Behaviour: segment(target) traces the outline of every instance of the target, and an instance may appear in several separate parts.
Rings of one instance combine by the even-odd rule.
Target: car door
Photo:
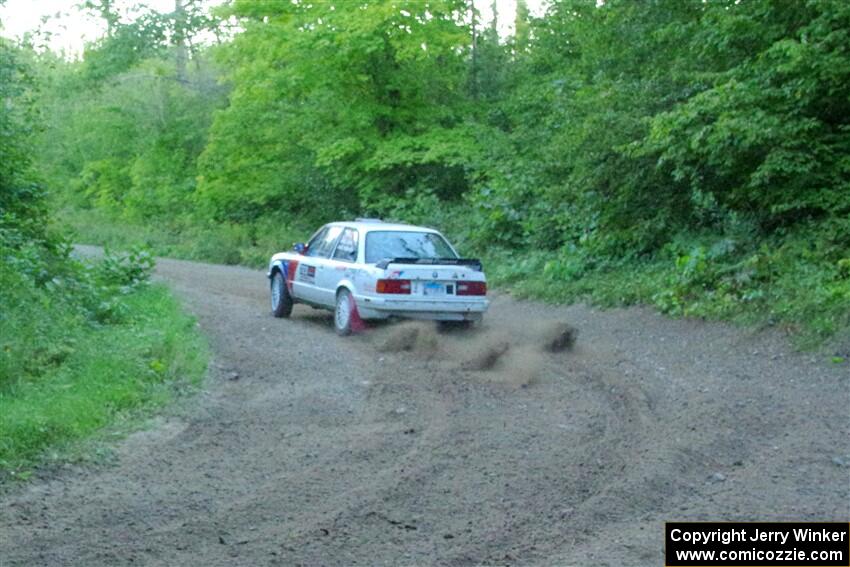
[[[333,302],[327,303],[327,293],[323,293],[319,285],[319,274],[327,269],[326,263],[342,231],[342,226],[330,225],[323,229],[311,240],[305,253],[299,262],[294,276],[293,285],[296,297],[305,301],[326,306],[333,306]]]
[[[321,295],[322,304],[334,304],[336,299],[336,291],[341,280],[347,277],[351,278],[353,269],[357,260],[359,234],[355,228],[345,227],[341,234],[329,259],[318,273],[317,280],[318,291]]]
[[[304,251],[295,263],[294,261],[289,265],[292,272],[288,277],[292,281],[291,290],[293,296],[297,299],[310,300],[314,294],[316,266],[315,255],[328,231],[330,227],[325,225],[315,233],[308,242]]]

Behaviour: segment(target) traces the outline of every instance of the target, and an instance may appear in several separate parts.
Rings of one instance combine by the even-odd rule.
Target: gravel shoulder
[[[662,565],[663,522],[689,520],[847,520],[850,516],[850,370],[792,350],[778,333],[753,333],[721,324],[669,319],[641,308],[601,311],[578,305],[560,308],[496,295],[484,327],[472,333],[435,334],[431,326],[416,324],[381,325],[346,340],[334,335],[330,314],[297,305],[290,320],[274,320],[269,313],[267,281],[262,271],[162,259],[156,269],[197,316],[215,355],[204,392],[117,445],[114,465],[64,471],[0,495],[0,565],[578,565]],[[566,322],[580,329],[576,347],[559,353],[544,352],[540,344],[551,322]],[[495,346],[508,345],[491,369],[471,371],[469,362]]]

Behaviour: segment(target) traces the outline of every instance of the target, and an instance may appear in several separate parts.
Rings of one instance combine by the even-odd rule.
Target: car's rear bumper
[[[376,318],[385,318],[394,316],[417,319],[444,320],[481,320],[483,313],[490,307],[488,299],[464,300],[453,299],[449,300],[418,299],[420,298],[392,299],[370,296],[355,296],[360,316],[365,319]]]

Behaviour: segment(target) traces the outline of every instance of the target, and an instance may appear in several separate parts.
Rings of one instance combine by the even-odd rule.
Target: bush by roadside
[[[206,344],[195,328],[194,320],[184,313],[165,287],[147,282],[154,261],[148,253],[137,250],[124,254],[108,254],[101,260],[88,266],[73,259],[62,245],[52,258],[45,258],[43,248],[25,245],[16,247],[0,246],[0,383],[0,479],[21,476],[21,471],[38,462],[46,449],[59,449],[141,409],[166,403],[177,392],[201,381],[208,356]]]
[[[697,317],[759,327],[779,327],[785,330],[800,348],[812,348],[832,343],[839,345],[832,359],[839,364],[850,357],[850,261],[844,248],[823,246],[816,250],[811,245],[811,235],[801,231],[781,239],[759,242],[735,242],[723,235],[689,234],[654,255],[616,259],[590,255],[581,250],[529,251],[522,253],[501,249],[486,251],[488,277],[496,285],[509,288],[519,296],[560,303],[586,300],[600,306],[650,305],[671,316]]]

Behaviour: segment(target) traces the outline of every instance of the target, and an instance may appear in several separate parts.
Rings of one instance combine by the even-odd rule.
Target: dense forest
[[[106,33],[72,60],[31,45],[4,45],[2,97],[26,96],[33,132],[2,147],[4,227],[15,223],[15,239],[42,240],[44,202],[49,200],[60,232],[73,225],[78,241],[119,245],[145,243],[158,253],[229,263],[257,264],[324,221],[370,214],[444,229],[467,254],[483,256],[492,280],[522,293],[558,302],[586,298],[606,305],[644,303],[673,314],[737,319],[784,327],[815,342],[847,330],[850,313],[850,6],[845,0],[552,1],[538,18],[519,0],[515,13],[496,15],[514,21],[512,36],[499,36],[496,18],[485,21],[476,9],[488,0],[228,1],[211,9],[204,1],[176,0],[170,14],[143,9],[130,18],[111,0],[89,0],[80,7],[106,21]],[[30,160],[25,179],[7,165]]]

